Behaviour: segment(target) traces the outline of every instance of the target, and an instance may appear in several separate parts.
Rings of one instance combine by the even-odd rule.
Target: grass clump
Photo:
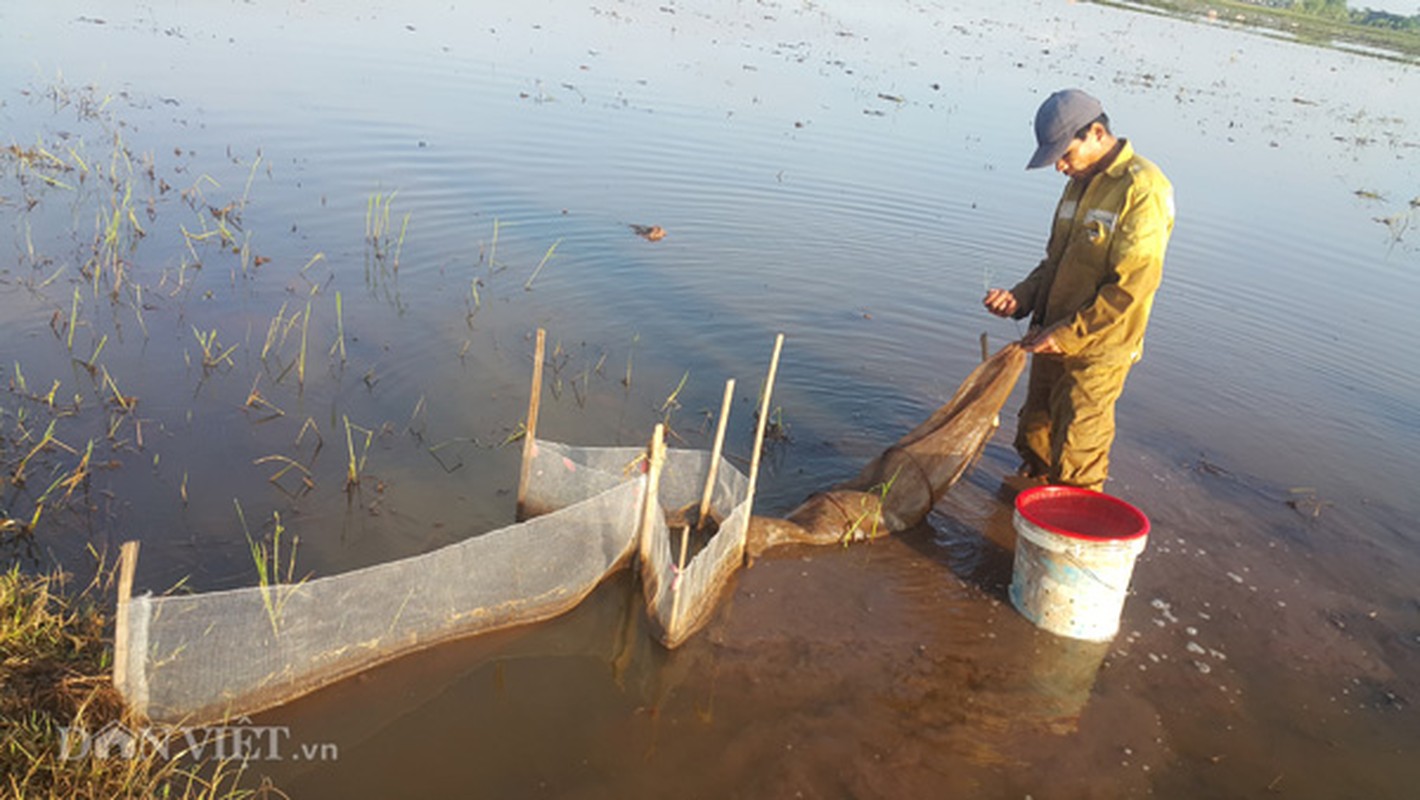
[[[71,800],[156,797],[213,800],[285,796],[268,785],[255,790],[238,788],[242,765],[234,762],[200,761],[141,752],[132,758],[77,755],[72,744],[66,748],[66,731],[97,732],[123,719],[123,704],[110,679],[111,657],[105,633],[111,622],[98,601],[98,582],[71,593],[67,574],[27,575],[14,566],[0,574],[0,742],[0,798]]]

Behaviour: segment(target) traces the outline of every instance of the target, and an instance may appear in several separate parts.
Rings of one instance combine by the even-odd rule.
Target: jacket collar
[[[1123,175],[1129,163],[1134,157],[1134,153],[1132,145],[1128,139],[1120,139],[1121,146],[1113,161],[1107,166],[1103,172],[1111,178],[1118,178]]]

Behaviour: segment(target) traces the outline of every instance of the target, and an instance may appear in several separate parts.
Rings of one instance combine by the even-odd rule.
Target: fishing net
[[[746,557],[785,543],[828,544],[872,538],[913,527],[969,468],[999,424],[999,412],[1023,369],[1025,354],[1013,344],[978,366],[948,403],[867,465],[855,478],[808,499],[786,519],[750,518],[752,481],[727,462],[702,451],[669,450],[658,465],[650,465],[643,449],[577,447],[535,439],[529,449],[524,511],[533,518],[414,557],[313,580],[194,595],[121,598],[115,650],[115,683],[132,711],[155,721],[197,723],[249,714],[282,703],[393,658],[452,639],[549,619],[575,607],[603,580],[635,559],[653,633],[668,647],[676,647],[708,622],[723,591]],[[696,507],[711,474],[710,509],[702,520]]]
[[[539,440],[533,448],[527,506],[545,514],[414,557],[295,584],[281,584],[191,595],[133,597],[125,606],[127,638],[116,657],[125,659],[118,688],[133,711],[155,721],[195,723],[238,716],[277,705],[401,655],[456,638],[544,620],[570,610],[638,551],[638,527],[647,490],[643,450],[635,448],[579,448]],[[747,479],[721,459],[712,500],[719,529],[681,573],[675,570],[665,512],[650,514],[653,524],[644,537],[641,571],[652,621],[662,640],[673,647],[705,623],[721,589],[742,560],[748,510]],[[710,460],[704,452],[671,450],[667,454],[658,492],[663,507],[698,501]]]
[[[753,518],[747,547],[751,557],[777,545],[796,543],[820,545],[870,539],[911,528],[921,522],[940,498],[974,463],[999,425],[999,413],[1017,382],[1027,360],[1024,350],[1013,342],[976,367],[948,402],[864,467],[856,477],[829,490],[811,496],[784,519]]]
[[[699,548],[681,570],[678,563],[681,541],[698,521],[691,508],[699,503],[711,466],[711,455],[704,451],[673,449],[666,452],[664,465],[651,496],[661,510],[649,516],[650,527],[638,536],[639,572],[650,617],[658,637],[669,647],[676,647],[707,622],[721,592],[743,561],[750,510],[748,478],[721,457],[716,467],[707,524],[714,535],[694,537]],[[581,501],[580,490],[618,479],[647,465],[641,448],[578,448],[538,441],[533,469],[538,498],[529,497],[528,510],[535,514],[551,500],[564,506]],[[597,473],[597,479],[577,478],[577,471]]]

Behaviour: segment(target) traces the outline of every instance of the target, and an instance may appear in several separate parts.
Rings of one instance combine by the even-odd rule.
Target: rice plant
[[[255,540],[248,529],[243,509],[234,497],[234,505],[249,546],[258,577],[258,584],[263,600],[263,605],[272,626],[273,634],[280,636],[280,624],[285,605],[306,580],[294,581],[294,573],[299,537],[293,537],[290,544],[290,550],[284,562],[281,555],[282,537],[286,530],[278,512],[273,511],[273,531],[269,547],[265,539]]]
[[[347,416],[342,415],[345,427],[347,442],[347,490],[359,485],[374,432],[351,423]],[[363,448],[357,458],[353,431],[360,431],[364,436]]]
[[[192,331],[201,349],[202,356],[201,363],[204,369],[214,369],[224,363],[234,368],[235,364],[230,355],[237,349],[239,345],[234,345],[224,348],[217,339],[217,333],[215,329],[204,334],[194,326]]]
[[[69,323],[67,334],[66,346],[72,355],[73,350],[73,341],[80,301],[80,294],[77,286],[75,286],[73,293]]]
[[[340,362],[343,366],[346,360],[345,337],[343,325],[343,306],[341,293],[337,289],[335,298],[337,317],[337,335],[336,340],[330,348],[329,354],[332,358],[338,353]]]
[[[398,235],[392,242],[390,216],[393,202],[399,191],[395,190],[388,195],[378,192],[371,195],[367,203],[365,239],[375,260],[382,262],[389,261],[396,272],[398,269],[403,245],[412,212],[405,212]]]
[[[562,239],[559,239],[550,246],[537,266],[527,280],[523,287],[525,291],[530,291],[533,283],[544,267],[552,257],[556,249],[561,243]]]
[[[259,372],[253,382],[252,387],[244,404],[244,408],[260,409],[265,408],[271,412],[273,416],[284,416],[285,412],[265,397],[260,390],[258,386],[261,376]]]
[[[627,363],[624,376],[622,380],[623,385],[629,389],[632,384],[632,369],[635,346],[639,341],[639,332],[634,334],[628,353]]]
[[[487,256],[487,264],[490,271],[494,270],[496,266],[496,253],[500,228],[500,220],[496,217],[493,222],[493,233]]]
[[[313,287],[302,319],[300,347],[297,363],[298,386],[304,389],[305,370],[309,321],[312,307],[312,298],[315,292],[315,287]]]

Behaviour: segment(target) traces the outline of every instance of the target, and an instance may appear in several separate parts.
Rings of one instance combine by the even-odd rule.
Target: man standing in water
[[[1015,446],[1022,458],[1021,475],[1057,484],[1100,490],[1107,477],[1109,451],[1115,434],[1114,407],[1130,367],[1140,358],[1143,339],[1175,216],[1172,184],[1153,163],[1135,154],[1129,141],[1114,136],[1099,101],[1081,90],[1069,89],[1054,93],[1040,106],[1034,122],[1038,146],[1026,169],[1050,165],[1069,178],[1056,210],[1045,258],[1027,277],[1011,289],[991,288],[984,298],[984,307],[997,316],[1032,320],[1022,345],[1033,354],[1027,396],[1020,412]]]

